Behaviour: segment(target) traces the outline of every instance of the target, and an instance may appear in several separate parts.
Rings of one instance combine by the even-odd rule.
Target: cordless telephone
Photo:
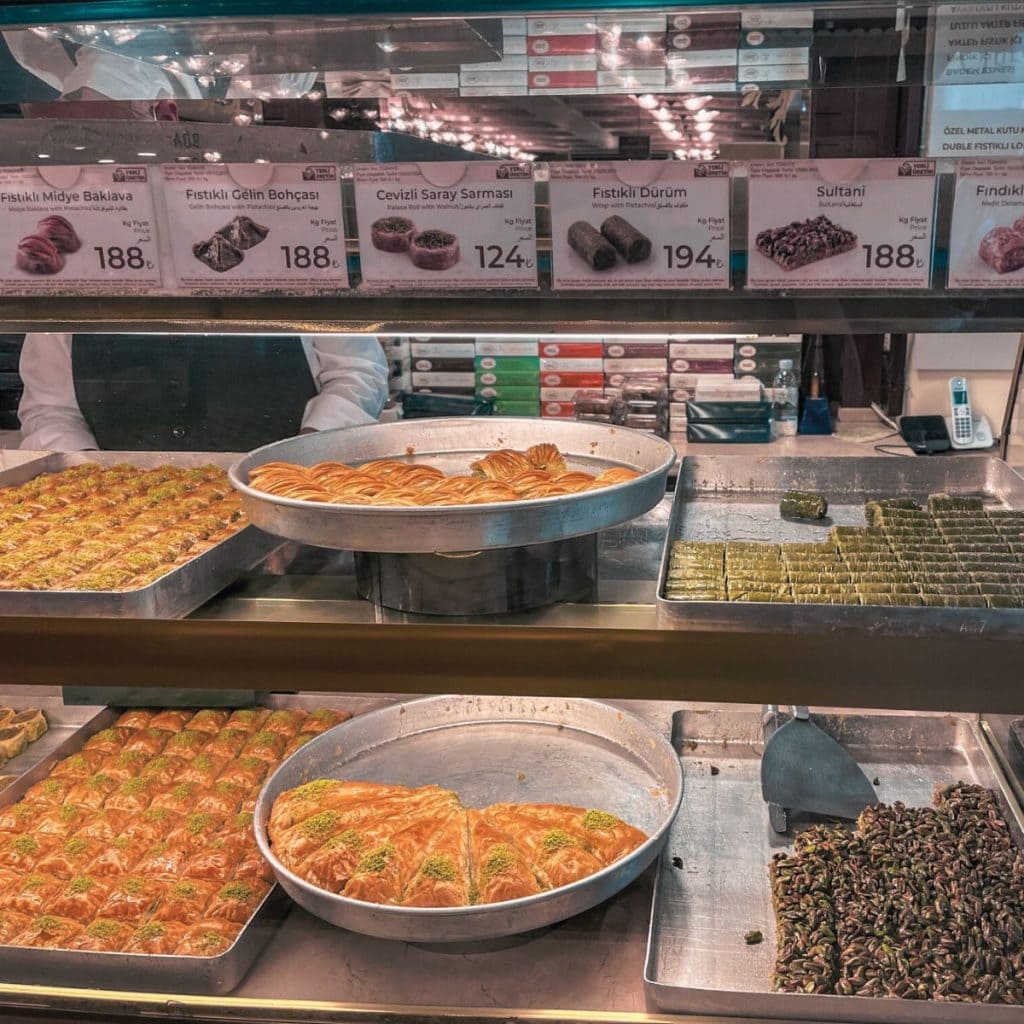
[[[950,404],[950,416],[947,420],[951,444],[954,449],[974,449],[991,447],[994,442],[990,425],[986,416],[976,417],[972,414],[967,380],[963,377],[954,377],[949,380]]]

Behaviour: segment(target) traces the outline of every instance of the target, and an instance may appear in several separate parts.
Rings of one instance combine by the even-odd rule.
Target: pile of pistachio
[[[855,830],[819,824],[799,835],[792,855],[776,854],[770,869],[777,924],[776,989],[781,991],[1013,1004],[1024,1004],[1024,861],[991,790],[959,782],[936,793],[935,807],[909,808],[899,803],[875,806],[863,812]]]

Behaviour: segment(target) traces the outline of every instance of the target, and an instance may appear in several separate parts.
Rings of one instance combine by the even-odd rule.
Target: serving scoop
[[[763,721],[765,743],[761,761],[762,798],[768,803],[770,824],[776,832],[785,833],[788,827],[788,810],[797,810],[854,820],[865,808],[878,802],[874,788],[855,759],[842,745],[812,722],[807,707],[793,706],[792,717],[784,720],[777,705],[767,705]]]

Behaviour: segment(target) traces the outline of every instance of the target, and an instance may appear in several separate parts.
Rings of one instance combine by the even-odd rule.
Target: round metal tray
[[[296,541],[327,548],[406,553],[455,552],[522,546],[597,532],[645,513],[664,497],[667,475],[676,458],[673,445],[648,433],[584,422],[484,417],[408,421],[320,432],[273,443],[244,456],[228,472],[250,520],[264,531]],[[280,461],[309,466],[327,460],[356,464],[384,457],[427,462],[450,474],[469,472],[469,462],[500,448],[524,449],[541,442],[556,443],[571,468],[595,473],[613,466],[628,466],[643,474],[636,479],[596,491],[551,498],[489,504],[417,508],[324,504],[274,496],[249,487],[249,471],[267,462]]]
[[[256,804],[254,826],[258,844],[281,885],[300,906],[329,923],[368,935],[408,941],[436,943],[494,939],[547,926],[595,906],[635,880],[658,856],[683,797],[681,763],[668,740],[637,718],[613,706],[595,701],[530,698],[439,696],[393,705],[356,718],[315,738],[284,762],[267,781]],[[313,886],[282,866],[270,847],[265,829],[274,800],[283,792],[321,776],[416,786],[433,783],[455,790],[466,807],[483,807],[497,801],[558,802],[606,810],[648,833],[648,841],[625,858],[580,881],[527,898],[464,908],[409,908],[360,902]]]

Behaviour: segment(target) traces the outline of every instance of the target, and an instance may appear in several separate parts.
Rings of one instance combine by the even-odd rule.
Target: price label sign
[[[341,188],[336,164],[169,164],[163,166],[165,206],[178,291],[197,295],[244,294],[324,295],[349,288],[343,224]]]
[[[7,294],[103,294],[126,295],[154,291],[163,285],[149,168],[142,166],[96,165],[90,166],[18,167],[0,168],[0,283]]]
[[[935,160],[881,159],[753,162],[749,166],[748,266],[747,287],[754,289],[815,289],[928,288],[930,283],[936,180]]]
[[[550,167],[550,196],[552,231],[553,288],[559,289],[724,289],[729,287],[729,167],[725,162],[689,163],[674,161],[559,162]]]
[[[949,250],[949,287],[968,289],[1024,289],[1024,160],[972,160],[959,162]]]
[[[420,289],[525,288],[537,286],[535,209],[532,165],[528,163],[478,162],[400,163],[356,166],[354,173],[360,256],[363,284],[369,288]]]

